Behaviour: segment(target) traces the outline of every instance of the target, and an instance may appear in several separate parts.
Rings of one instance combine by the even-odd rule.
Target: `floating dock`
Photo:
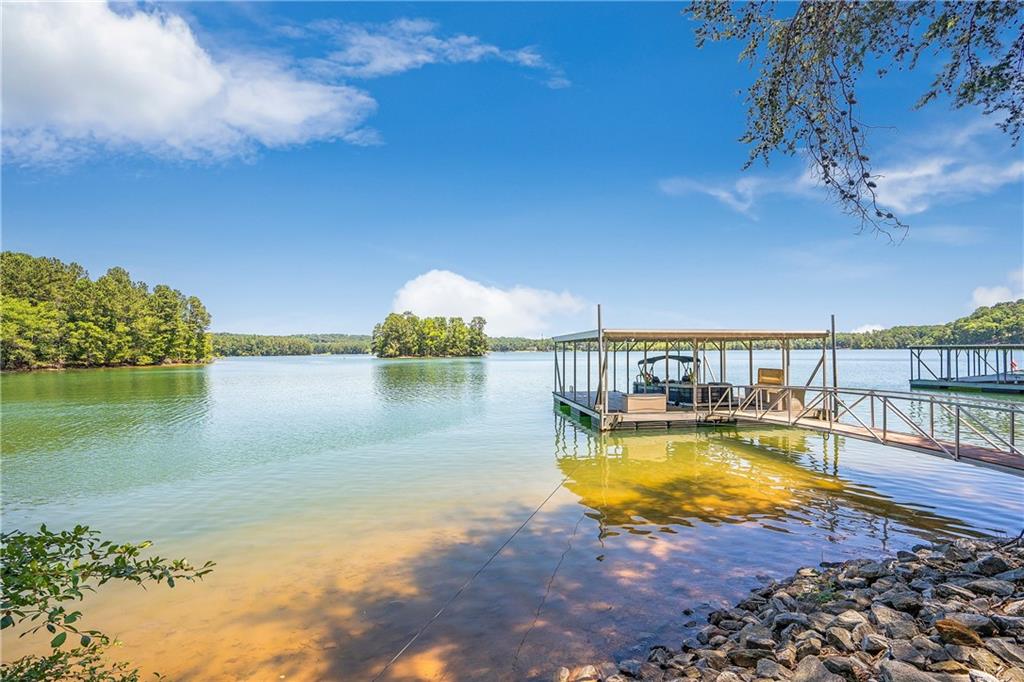
[[[598,329],[554,337],[554,401],[557,411],[599,431],[696,427],[726,423],[775,424],[824,432],[945,457],[1024,475],[1024,452],[1018,442],[1018,430],[1024,426],[1024,403],[944,396],[928,393],[838,387],[834,332],[758,330],[650,330],[602,329],[599,315]],[[791,376],[790,355],[794,340],[814,341],[821,353],[818,363],[802,383]],[[727,350],[746,350],[748,383],[739,386],[726,381]],[[779,352],[777,367],[754,367],[754,346],[774,346]],[[1012,353],[999,359],[999,367],[1011,368]],[[983,366],[985,355],[971,360],[971,366]]]
[[[1024,365],[1024,344],[1000,344],[996,345],[938,345],[910,347],[910,387],[915,388],[1024,394],[1024,372],[1017,362]]]

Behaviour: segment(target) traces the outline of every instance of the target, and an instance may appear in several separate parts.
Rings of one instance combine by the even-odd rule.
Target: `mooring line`
[[[443,613],[460,595],[490,564],[511,541],[516,537],[575,472],[582,465],[582,461],[569,473],[565,475],[548,495],[530,514],[522,523],[490,556],[449,598],[432,617],[427,620],[424,624],[372,679],[372,682],[377,682],[389,669],[422,634],[430,625],[440,617]]]
[[[572,550],[573,544],[573,540],[577,534],[581,523],[586,516],[585,510],[580,516],[576,523],[572,532],[566,543],[566,547],[563,551],[547,583],[545,592],[536,609],[533,620],[530,626],[524,634],[513,656],[512,667],[513,672],[517,669],[520,653],[528,637],[535,628],[547,599],[548,599],[554,581],[568,553]]]

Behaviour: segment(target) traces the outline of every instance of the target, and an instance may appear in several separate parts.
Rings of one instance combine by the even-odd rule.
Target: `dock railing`
[[[1017,437],[1017,428],[1024,423],[1024,403],[1019,407],[1007,402],[887,390],[802,386],[737,385],[708,407],[708,415],[719,418],[746,418],[758,421],[803,426],[853,435],[882,443],[912,445],[915,441],[928,449],[936,450],[958,460],[964,448],[982,448],[1024,459]]]

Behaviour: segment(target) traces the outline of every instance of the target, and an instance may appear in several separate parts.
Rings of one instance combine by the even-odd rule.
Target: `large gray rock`
[[[991,578],[983,578],[969,582],[964,587],[976,593],[1006,597],[1013,595],[1015,589],[1014,584],[1008,581]]]
[[[882,635],[876,634],[866,634],[861,641],[861,649],[866,652],[873,654],[886,650],[889,646],[889,640]]]
[[[994,623],[1003,634],[1020,634],[1024,633],[1024,617],[1006,616],[997,614],[993,614],[991,618]]]
[[[885,660],[880,664],[881,679],[885,682],[970,682],[968,675],[955,675],[939,673],[930,673],[919,669],[910,664],[894,660]]]
[[[1011,665],[1015,666],[1024,667],[1024,648],[1018,645],[1012,640],[1004,638],[991,638],[984,644],[989,650]]]
[[[934,587],[934,594],[939,597],[948,599],[954,597],[969,601],[976,598],[976,594],[965,588],[951,583],[942,583]]]
[[[792,676],[792,672],[775,661],[768,658],[763,658],[757,661],[756,668],[756,673],[757,677],[778,680],[787,679]]]
[[[921,651],[920,651],[909,642],[905,640],[895,640],[890,643],[890,653],[893,659],[914,665],[919,667],[923,666],[925,662],[925,658]]]
[[[760,659],[773,657],[773,651],[764,649],[734,649],[727,654],[730,662],[737,666],[750,668],[755,666]]]
[[[994,575],[993,577],[999,580],[1011,582],[1024,582],[1024,567],[1013,569]]]
[[[792,682],[845,682],[844,678],[829,671],[817,656],[806,656],[800,661],[792,678]]]
[[[858,625],[867,622],[867,618],[862,614],[857,611],[851,610],[847,610],[834,617],[830,622],[829,626],[839,627],[851,630]]]
[[[847,653],[855,651],[856,647],[849,631],[841,627],[830,627],[826,633],[826,641],[842,653]]]
[[[796,624],[806,627],[810,624],[807,616],[801,613],[795,612],[784,612],[776,615],[773,619],[772,624],[772,628],[777,630],[792,624]]]
[[[1003,558],[996,554],[985,554],[978,557],[976,563],[978,572],[986,576],[991,576],[1008,571],[1012,568]]]
[[[856,569],[856,576],[866,579],[870,581],[891,575],[892,571],[890,567],[887,563],[877,562],[869,562]]]

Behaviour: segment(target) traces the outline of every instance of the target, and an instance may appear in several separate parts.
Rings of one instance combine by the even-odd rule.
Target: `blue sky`
[[[4,83],[3,248],[79,261],[95,276],[118,264],[148,284],[167,283],[207,302],[217,331],[365,333],[392,308],[489,317],[491,333],[547,334],[592,325],[593,305],[602,302],[608,326],[821,328],[835,312],[840,328],[947,321],[994,300],[1023,296],[1022,155],[979,111],[952,111],[943,99],[917,112],[911,107],[930,79],[928,70],[862,81],[864,118],[881,127],[870,139],[885,198],[912,227],[901,246],[864,233],[802,177],[803,162],[783,157],[743,172],[744,89],[754,74],[736,61],[737,45],[693,46],[692,27],[675,4],[211,4],[154,6],[46,5],[4,6]]]

